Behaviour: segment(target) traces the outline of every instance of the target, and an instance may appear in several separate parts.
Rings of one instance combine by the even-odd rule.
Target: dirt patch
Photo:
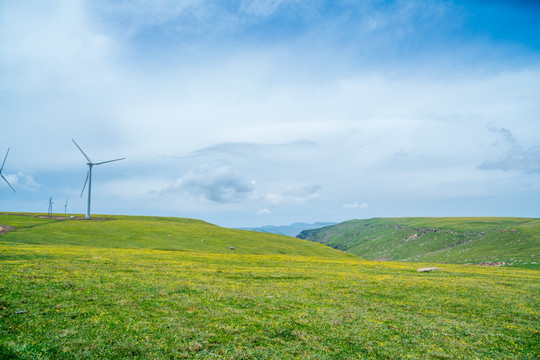
[[[14,230],[15,228],[13,226],[5,225],[0,225],[0,235],[1,235]]]
[[[419,235],[420,234],[416,233],[408,237],[405,241],[407,242],[409,241],[418,239]]]

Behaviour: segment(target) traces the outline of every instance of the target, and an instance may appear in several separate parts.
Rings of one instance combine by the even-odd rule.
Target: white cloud
[[[34,176],[30,174],[20,171],[14,174],[3,174],[10,184],[14,187],[16,191],[19,190],[35,191],[39,190],[41,185],[35,181]],[[3,179],[1,183],[4,183]]]
[[[108,61],[114,55],[115,43],[111,38],[94,30],[89,23],[83,2],[78,0],[68,1],[57,0],[44,3],[39,1],[22,2],[3,2],[0,20],[0,66],[9,67],[12,71],[4,73],[7,77],[3,82],[4,87],[9,86],[10,91],[17,90],[26,93],[34,94],[63,86],[72,90],[74,85],[83,86],[100,84],[106,87],[112,75],[108,70]]]
[[[212,203],[227,204],[241,203],[250,204],[260,204],[264,206],[278,207],[293,203],[301,204],[318,198],[321,186],[313,183],[304,183],[291,180],[285,182],[277,181],[273,178],[264,178],[265,172],[260,172],[261,181],[249,180],[242,176],[240,172],[232,168],[225,166],[212,167],[208,165],[200,165],[190,169],[186,172],[173,184],[167,186],[157,193],[151,191],[150,194],[167,195],[179,195]]]
[[[207,166],[199,166],[187,172],[174,184],[169,186],[162,191],[163,194],[178,192],[187,194],[193,197],[199,197],[203,200],[218,203],[230,203],[243,202],[253,195],[254,187],[251,182],[243,180],[238,172],[227,167],[211,168]]]
[[[293,5],[302,3],[304,1],[298,0],[241,0],[239,10],[249,16],[252,15],[258,17],[267,17],[275,13],[282,7],[289,5]]]
[[[537,146],[526,149],[520,146],[512,146],[503,157],[497,160],[489,160],[482,163],[478,166],[479,169],[484,170],[497,170],[510,171],[515,170],[520,171],[526,174],[540,173],[540,146]]]
[[[284,200],[285,200],[283,196],[279,194],[271,193],[265,193],[259,195],[261,202],[267,205],[276,207],[276,206],[283,204]]]
[[[257,211],[257,215],[259,216],[263,216],[263,215],[267,216],[272,214],[270,213],[272,213],[270,209],[264,208],[265,209],[261,209]]]
[[[348,203],[342,204],[342,207],[348,209],[364,209],[368,208],[368,204],[364,202],[365,203],[360,203],[357,201],[353,203]]]
[[[493,150],[488,159],[483,161],[477,168],[481,170],[485,170],[520,171],[525,174],[540,173],[540,147],[538,140],[529,147],[523,146],[514,135],[510,129],[503,127],[499,128],[489,125],[488,130],[495,135],[495,142],[492,143]]]
[[[317,184],[302,184],[290,193],[294,195],[294,201],[298,203],[302,204],[308,201],[317,199],[320,196],[319,193],[321,186]]]

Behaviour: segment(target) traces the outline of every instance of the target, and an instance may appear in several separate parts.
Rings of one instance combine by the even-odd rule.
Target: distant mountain
[[[336,225],[338,223],[332,222],[317,222],[312,224],[304,223],[294,223],[290,225],[275,226],[273,225],[265,225],[261,227],[249,228],[247,227],[239,228],[237,229],[268,233],[272,233],[294,237],[295,237],[303,231],[313,229],[317,229],[328,226]]]
[[[363,220],[353,220],[323,228],[303,231],[296,237],[325,244],[331,247],[357,255],[367,259],[385,261],[403,261],[453,263],[479,263],[492,266],[505,265],[523,266],[536,268],[540,267],[540,219],[524,218],[378,218]]]

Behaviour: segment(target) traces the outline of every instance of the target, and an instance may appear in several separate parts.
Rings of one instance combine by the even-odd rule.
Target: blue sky
[[[84,213],[87,196],[79,197],[87,171],[83,156],[70,140],[74,138],[94,162],[123,157],[127,160],[94,167],[92,213],[158,215],[199,218],[223,226],[251,226],[394,216],[513,216],[540,217],[540,30],[540,5],[534,1],[309,1],[297,0],[221,1],[188,0],[130,1],[0,1],[0,83],[1,155],[11,148],[3,173],[18,193],[0,182],[0,211],[46,212],[49,196],[55,201],[54,212],[63,212],[68,197],[71,212]]]

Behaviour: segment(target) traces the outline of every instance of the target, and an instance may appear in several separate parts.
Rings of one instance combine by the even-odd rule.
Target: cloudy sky
[[[67,198],[71,213],[84,213],[87,196],[79,197],[87,172],[86,160],[70,139],[74,138],[94,163],[126,156],[126,160],[93,167],[92,213],[158,215],[196,218],[229,227],[398,216],[511,216],[540,217],[540,4],[535,1],[414,1],[238,0],[224,1],[198,0],[48,0],[0,0],[0,157],[11,148],[2,173],[18,192],[14,194],[3,180],[0,184],[0,211],[46,212],[51,195],[55,212],[62,212]]]

